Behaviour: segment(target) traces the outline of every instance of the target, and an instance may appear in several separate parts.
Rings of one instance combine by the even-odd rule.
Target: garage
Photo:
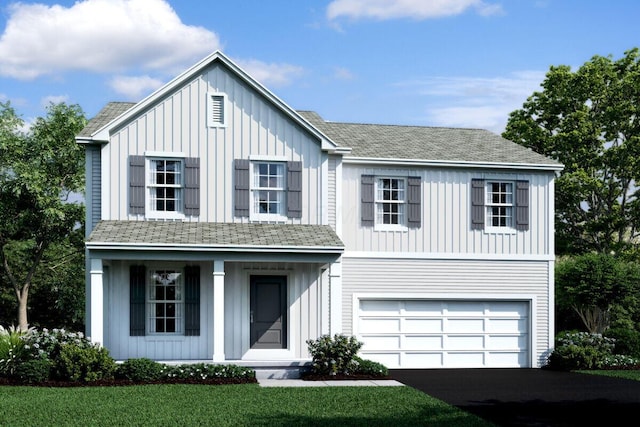
[[[465,368],[530,367],[530,305],[529,301],[397,299],[372,299],[360,298],[356,305],[358,313],[354,323],[354,332],[364,344],[360,352],[364,358],[377,361],[392,369],[403,368]]]

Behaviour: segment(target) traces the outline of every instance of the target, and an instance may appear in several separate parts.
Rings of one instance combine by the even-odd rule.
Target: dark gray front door
[[[287,298],[286,294],[287,284],[287,276],[250,276],[250,348],[255,349],[280,349],[287,348],[287,333],[286,329],[287,321]]]

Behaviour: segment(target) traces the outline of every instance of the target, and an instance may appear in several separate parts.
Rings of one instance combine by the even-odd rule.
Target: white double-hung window
[[[384,177],[376,179],[375,199],[376,221],[376,226],[406,226],[406,180],[403,178],[391,178]]]
[[[486,204],[487,226],[498,228],[510,228],[514,227],[513,219],[514,211],[514,186],[513,182],[495,181],[487,181],[486,186]]]
[[[260,161],[258,162],[252,162],[252,176],[253,176],[251,189],[252,197],[252,207],[251,218],[259,220],[282,220],[286,219],[286,200],[285,163],[281,162]]]
[[[148,288],[149,322],[149,332],[153,334],[183,334],[183,275],[181,270],[169,269],[155,269],[150,271]]]
[[[167,159],[151,158],[149,161],[149,173],[148,192],[150,212],[150,216],[162,218],[174,218],[183,216],[183,189],[184,185],[183,164],[182,159]]]

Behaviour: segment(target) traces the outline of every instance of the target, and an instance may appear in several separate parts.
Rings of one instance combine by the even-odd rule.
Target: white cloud
[[[352,72],[345,68],[341,67],[335,67],[334,72],[334,77],[338,80],[351,80],[355,78],[354,74]]]
[[[56,104],[63,103],[68,103],[70,99],[68,95],[50,95],[42,98],[40,102],[41,107],[44,108],[48,107],[51,103]]]
[[[330,21],[340,17],[345,17],[353,19],[368,19],[385,20],[403,18],[407,18],[419,20],[457,15],[463,13],[472,7],[481,15],[490,15],[502,13],[502,7],[498,4],[490,4],[480,0],[333,0],[327,8],[327,16]]]
[[[221,47],[218,35],[204,28],[184,25],[166,0],[82,0],[67,8],[59,5],[13,3],[8,8],[8,18],[5,30],[0,36],[0,75],[27,80],[48,74],[54,74],[70,70],[81,70],[97,72],[120,72],[136,67],[147,69],[179,69]]]
[[[540,89],[540,83],[544,80],[545,72],[528,71],[514,73],[507,77],[482,78],[470,77],[433,77],[418,81],[402,83],[398,86],[408,87],[426,99],[428,103],[426,114],[429,123],[441,126],[483,128],[498,133],[503,131],[507,121],[509,113],[522,107],[523,102],[535,91]]]
[[[156,89],[163,85],[164,82],[158,79],[153,78],[149,76],[116,76],[110,80],[109,85],[114,91],[125,96],[127,100],[138,101]]]
[[[251,59],[250,60],[234,59],[237,64],[251,76],[256,80],[265,86],[280,87],[288,85],[297,77],[303,73],[303,68],[298,66],[282,63],[267,63],[262,61]]]

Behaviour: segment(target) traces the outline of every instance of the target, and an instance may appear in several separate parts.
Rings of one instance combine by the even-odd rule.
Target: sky
[[[221,51],[293,109],[317,111],[325,120],[343,122],[482,128],[501,134],[511,112],[519,108],[538,89],[551,66],[566,65],[576,69],[596,55],[620,59],[627,50],[640,46],[640,2],[636,0],[125,0],[29,1],[0,0],[0,102],[9,102],[27,125],[45,114],[49,103],[78,104],[90,119],[109,101],[139,101],[215,50]]]

